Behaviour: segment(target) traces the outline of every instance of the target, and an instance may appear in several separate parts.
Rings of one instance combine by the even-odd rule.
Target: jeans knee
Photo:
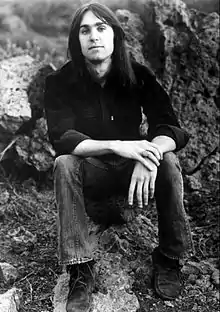
[[[181,169],[178,158],[174,153],[170,152],[169,152],[164,155],[164,156],[163,160],[162,160],[158,169],[157,184],[166,188],[167,190],[170,186],[171,189],[176,187],[181,189],[182,191],[183,185],[182,187],[183,181],[182,176]]]
[[[171,152],[166,152],[168,153],[165,153],[162,161],[160,167],[162,167],[166,170],[168,171],[172,171],[177,169],[181,172],[182,170],[180,165],[179,160],[175,153]]]
[[[55,159],[54,166],[54,171],[57,170],[57,169],[62,171],[63,172],[73,171],[75,169],[73,168],[78,168],[80,163],[80,158],[78,156],[67,154],[68,155],[63,155],[59,156]]]

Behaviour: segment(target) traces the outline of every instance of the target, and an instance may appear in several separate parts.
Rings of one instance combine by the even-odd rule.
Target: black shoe
[[[91,303],[91,295],[94,288],[94,277],[93,266],[94,262],[90,260],[90,262],[79,264],[68,266],[66,271],[70,273],[69,292],[67,300],[66,309],[67,312],[89,312]]]
[[[181,288],[180,277],[180,267],[179,262],[180,261],[171,259],[161,254],[157,248],[156,247],[152,254],[152,259],[154,271],[153,274],[153,286],[155,290],[157,295],[164,300],[173,300],[177,298],[179,296]]]

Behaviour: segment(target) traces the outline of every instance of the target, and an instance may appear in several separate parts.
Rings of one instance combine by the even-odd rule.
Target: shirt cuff
[[[176,145],[176,150],[174,151],[178,151],[184,147],[185,147],[189,140],[189,136],[187,132],[184,130],[175,126],[168,125],[164,124],[161,124],[156,127],[153,138],[158,136],[162,135],[170,137],[175,141]]]
[[[68,154],[72,153],[76,146],[83,141],[87,139],[91,139],[90,137],[82,133],[75,130],[68,130],[61,136],[60,140],[55,141],[54,144],[59,155],[60,154]]]

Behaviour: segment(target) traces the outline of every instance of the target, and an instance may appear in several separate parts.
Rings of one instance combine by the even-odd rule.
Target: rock
[[[142,50],[138,48],[135,58],[140,59],[145,58],[151,66],[157,77],[170,95],[174,109],[182,126],[190,134],[190,141],[186,148],[182,150],[179,154],[182,166],[186,172],[193,168],[218,145],[218,132],[219,134],[218,122],[220,115],[217,107],[219,99],[218,89],[219,87],[219,67],[218,60],[219,34],[218,30],[219,26],[219,15],[216,13],[207,14],[193,10],[189,10],[183,2],[174,0],[165,2],[161,6],[161,1],[157,0],[144,1],[138,10],[140,19],[144,24],[144,28],[143,33],[145,33],[144,42],[140,40],[142,46]],[[198,177],[199,181],[203,186],[208,180],[212,181],[217,175],[219,164],[219,152],[208,159],[205,166],[203,166]],[[133,29],[129,27],[130,37],[134,37],[137,32],[137,28]],[[124,21],[125,29],[126,31],[126,24]]]
[[[220,274],[218,269],[215,269],[212,274],[211,279],[213,284],[217,287],[219,287],[219,284]]]
[[[24,163],[34,167],[39,171],[47,171],[52,167],[55,155],[55,152],[52,147],[49,141],[47,134],[47,126],[45,118],[42,117],[36,121],[36,125],[34,130],[32,131],[31,136],[24,135],[19,137],[16,143],[15,147],[20,163]]]
[[[196,286],[197,284],[200,288],[201,289],[204,291],[208,290],[211,285],[210,280],[210,276],[208,275],[203,275],[198,279],[196,281]]]
[[[211,263],[207,261],[203,260],[204,261],[196,262],[192,261],[188,261],[182,268],[182,270],[181,270],[183,274],[188,274],[188,275],[192,274],[199,275],[199,274],[206,275],[212,275],[213,273],[218,271],[215,266]]]
[[[0,82],[0,96],[1,100],[0,105],[0,126],[1,130],[0,143],[7,143],[18,130],[24,121],[30,120],[31,116],[31,108],[29,104],[28,99],[27,90],[31,80],[36,72],[36,66],[33,66],[35,60],[29,56],[23,56],[19,57],[16,57],[9,60],[3,60],[0,64],[1,79]]]
[[[9,264],[4,262],[0,262],[0,269],[2,273],[2,278],[0,275],[0,282],[2,282],[6,284],[12,284],[18,277],[18,273],[17,269],[13,266]]]
[[[0,205],[4,205],[5,204],[9,201],[10,195],[8,191],[7,190],[3,190],[3,192],[1,189],[0,198]]]
[[[195,303],[192,308],[192,311],[198,311],[198,305],[199,304]]]
[[[181,272],[184,274],[191,275],[189,274],[199,275],[201,273],[201,269],[199,265],[200,264],[192,261],[188,261],[188,263],[182,267]]]
[[[214,291],[213,295],[219,302],[220,299],[220,295],[219,291],[215,292]]]
[[[188,282],[192,284],[195,284],[197,277],[197,275],[195,274],[190,274],[188,278]]]
[[[123,308],[123,311],[135,312],[139,308],[139,304],[137,298],[131,290],[133,280],[129,274],[129,266],[122,265],[122,255],[115,253],[105,253],[97,264],[97,267],[96,267],[98,279],[97,284],[99,291],[93,295],[93,312],[100,312],[104,311],[108,312],[121,311]]]
[[[156,245],[157,233],[156,229],[149,219],[141,215],[137,215],[134,221],[127,224],[118,226],[112,226],[100,234],[98,248],[94,256],[96,262],[95,266],[96,278],[96,286],[97,292],[92,295],[92,312],[100,312],[105,311],[109,312],[120,311],[128,312],[137,311],[139,307],[138,300],[132,290],[132,286],[134,282],[134,272],[141,271],[141,274],[145,274],[146,278],[150,282],[150,268],[146,265],[147,257]],[[58,281],[54,291],[54,312],[60,312],[65,311],[65,304],[68,292],[68,274],[62,274]],[[138,248],[139,252],[139,257],[134,253],[133,248]]]
[[[24,163],[39,170],[45,171],[50,167],[53,160],[54,152],[48,140],[46,123],[43,117],[43,96],[44,84],[46,75],[54,69],[52,65],[45,65],[35,61],[33,58],[27,55],[16,57],[0,62],[1,81],[0,82],[0,98],[1,96],[0,106],[0,161],[7,159],[13,159],[13,161],[22,164]],[[16,150],[17,153],[12,153],[12,150]]]
[[[18,312],[20,308],[21,299],[22,295],[22,291],[21,290],[14,287],[13,288],[9,290],[5,293],[4,294],[0,294],[0,311],[3,312]]]
[[[174,306],[172,302],[168,301],[164,301],[164,304],[169,307],[172,308],[174,308]]]
[[[143,30],[144,26],[143,22],[138,14],[132,13],[130,11],[126,10],[116,10],[116,15],[120,21],[123,26],[124,31],[125,29],[127,43],[129,50],[130,51],[133,58],[138,62],[142,64],[147,64],[149,65],[145,59],[143,53],[143,48],[142,44],[144,40],[144,35]]]
[[[67,273],[63,273],[58,279],[57,283],[54,289],[54,297],[53,302],[54,308],[54,312],[66,312],[66,308],[65,307],[68,294],[68,290],[69,290],[68,286],[69,280],[69,276]]]
[[[91,312],[104,312],[102,311],[111,312],[119,311],[130,312],[136,312],[139,307],[139,304],[136,296],[131,292],[132,279],[128,276],[127,267],[123,268],[121,263],[122,259],[122,255],[119,254],[105,253],[100,261],[96,264],[96,269],[98,277],[97,285],[100,290],[92,295],[92,305]],[[56,286],[54,292],[54,312],[65,312],[65,308],[68,291],[68,282],[69,278],[68,274],[64,273],[59,278]]]
[[[202,274],[207,274],[212,275],[213,273],[218,271],[213,263],[210,262],[206,260],[202,260],[200,263],[200,267],[202,272]]]
[[[27,27],[24,21],[18,16],[14,15],[12,15],[5,17],[1,22],[1,26],[4,31],[12,32],[25,32],[27,31]]]
[[[187,184],[188,189],[191,191],[201,190],[202,186],[201,182],[194,176],[191,176],[185,175],[185,179]]]
[[[21,226],[17,228],[9,231],[8,234],[8,235],[11,239],[11,247],[13,251],[20,254],[21,253],[25,251],[29,251],[33,250],[34,246],[34,245],[37,241],[37,237],[29,231],[27,230],[22,226]]]

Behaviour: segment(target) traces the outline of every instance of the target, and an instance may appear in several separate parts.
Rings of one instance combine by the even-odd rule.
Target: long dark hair
[[[104,21],[110,25],[113,29],[114,33],[114,51],[112,57],[113,66],[120,78],[122,84],[126,84],[132,85],[136,83],[135,75],[134,74],[131,63],[130,56],[128,53],[127,48],[125,42],[125,33],[119,21],[115,15],[114,12],[104,5],[97,3],[89,3],[91,4],[86,4],[81,7],[75,12],[72,23],[70,29],[68,43],[68,55],[70,58],[75,72],[78,71],[78,74],[82,75],[85,67],[84,64],[84,57],[82,54],[79,39],[79,31],[81,22],[84,15],[87,11],[91,11],[100,19]]]

